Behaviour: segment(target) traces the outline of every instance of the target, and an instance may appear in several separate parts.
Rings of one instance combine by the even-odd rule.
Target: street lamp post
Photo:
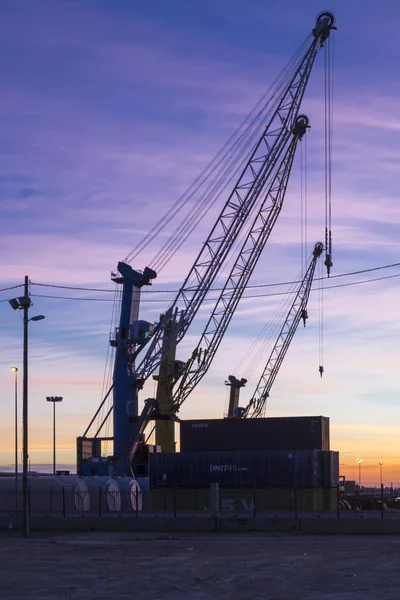
[[[380,483],[382,489],[383,483],[383,462],[381,461],[379,462],[380,470]]]
[[[44,315],[38,315],[29,319],[29,309],[32,304],[29,295],[29,281],[28,276],[25,276],[24,285],[24,296],[9,300],[11,307],[15,310],[19,309],[23,311],[23,399],[22,414],[23,436],[22,459],[23,464],[22,481],[22,491],[23,495],[22,512],[22,528],[24,537],[28,537],[30,532],[28,494],[28,463],[29,459],[28,446],[28,325],[29,321],[38,321],[44,319]]]
[[[57,397],[51,396],[53,397],[46,397],[46,400],[53,403],[53,475],[57,474],[56,473],[56,429],[55,410],[55,406],[57,402],[61,402],[63,399],[63,397]]]
[[[359,491],[361,491],[361,466],[362,460],[361,458],[357,458],[358,467],[359,471]]]
[[[379,462],[380,470],[380,478],[381,498],[381,518],[383,518],[384,510],[384,497],[383,478],[383,461],[381,461]]]

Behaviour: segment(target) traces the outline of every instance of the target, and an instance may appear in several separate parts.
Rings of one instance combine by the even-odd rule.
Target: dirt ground
[[[101,599],[165,600],[252,599],[275,600],[398,600],[400,596],[400,537],[384,536],[310,537],[286,534],[256,533],[234,534],[186,534],[182,535],[90,533],[68,534],[32,534],[30,538],[24,539],[14,532],[0,534],[0,599],[42,599],[82,600]]]

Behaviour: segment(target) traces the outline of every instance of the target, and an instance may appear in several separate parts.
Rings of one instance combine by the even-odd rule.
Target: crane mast
[[[315,246],[310,264],[300,284],[283,325],[253,395],[246,408],[242,409],[241,417],[261,417],[265,415],[266,402],[273,384],[301,319],[305,322],[308,317],[307,312],[307,305],[317,262],[323,251],[323,244],[318,242]]]

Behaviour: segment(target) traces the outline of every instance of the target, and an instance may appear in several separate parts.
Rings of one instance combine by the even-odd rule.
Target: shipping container
[[[276,417],[249,419],[232,418],[226,419],[189,420],[180,422],[180,448],[182,452],[223,451],[249,451],[272,450],[285,450],[290,447],[299,450],[330,450],[329,418],[321,416],[312,416],[310,417]]]
[[[339,486],[339,453],[332,451],[328,452],[323,450],[320,454],[320,486],[324,488],[333,488]]]
[[[320,472],[321,466],[320,452],[316,450],[288,450],[282,451],[220,452],[164,453],[150,455],[150,487],[154,488],[165,487],[205,487],[213,483],[227,486],[284,487],[315,488],[319,487],[322,477]]]

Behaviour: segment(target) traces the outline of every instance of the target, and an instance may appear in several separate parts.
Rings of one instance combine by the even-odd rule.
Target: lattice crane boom
[[[269,211],[273,214],[272,206],[263,214],[266,190],[272,189],[267,195],[269,200],[278,204],[287,172],[286,167],[289,163],[292,133],[298,121],[300,107],[317,53],[335,27],[335,19],[332,13],[324,12],[318,15],[312,34],[313,39],[302,57],[298,54],[281,80],[279,89],[268,108],[266,124],[218,218],[173,302],[157,325],[137,320],[133,306],[138,306],[140,289],[156,278],[156,272],[147,267],[143,272],[135,271],[126,263],[118,263],[118,272],[111,278],[123,287],[119,325],[111,335],[110,344],[116,348],[113,378],[113,429],[114,453],[115,475],[127,473],[127,464],[132,461],[132,448],[136,448],[138,439],[154,413],[153,399],[145,404],[142,414],[138,416],[138,393],[150,375],[166,361],[178,343],[183,339],[238,239],[249,222],[252,214],[260,214],[260,220],[254,223],[253,237],[243,249],[236,263],[238,269],[227,281],[231,284],[235,281],[236,291],[232,294],[226,285],[215,312],[219,324],[212,320],[205,336],[214,336],[218,346],[260,252],[256,240],[262,245],[265,241],[260,233],[264,225],[268,236],[275,220],[267,216]],[[82,437],[78,445],[78,455],[98,458],[99,430],[94,438]],[[183,400],[177,398],[175,404],[170,403],[170,410],[164,410],[172,396],[168,393],[163,407],[157,396],[156,403],[159,417],[173,413]],[[202,368],[189,385],[196,384],[206,371]],[[101,471],[87,459],[85,469]],[[229,306],[229,310],[223,315],[223,308]],[[106,462],[101,468],[108,469]],[[276,185],[271,187],[272,180]]]
[[[289,347],[293,337],[301,319],[303,318],[305,324],[307,317],[307,305],[317,262],[323,251],[323,244],[318,242],[315,246],[310,264],[298,289],[292,303],[285,321],[280,331],[276,342],[274,346],[252,397],[249,403],[242,414],[243,417],[255,417],[264,416],[267,398]]]
[[[210,233],[176,297],[161,323],[156,328],[143,359],[137,366],[136,375],[139,389],[160,364],[162,357],[167,351],[170,343],[178,344],[186,333],[216,278],[232,247],[237,239],[284,151],[294,126],[315,59],[317,52],[335,26],[334,14],[327,12],[318,14],[313,34],[313,39],[298,67],[292,76],[272,115]],[[164,335],[167,326],[171,330],[169,342]],[[145,347],[143,343],[133,358]]]
[[[293,138],[284,155],[247,235],[196,348],[187,364],[182,380],[173,397],[173,404],[176,411],[207,372],[210,366],[259,258],[281,211],[289,179],[297,145],[302,138],[309,126],[308,118],[303,115],[298,115],[293,128]]]

